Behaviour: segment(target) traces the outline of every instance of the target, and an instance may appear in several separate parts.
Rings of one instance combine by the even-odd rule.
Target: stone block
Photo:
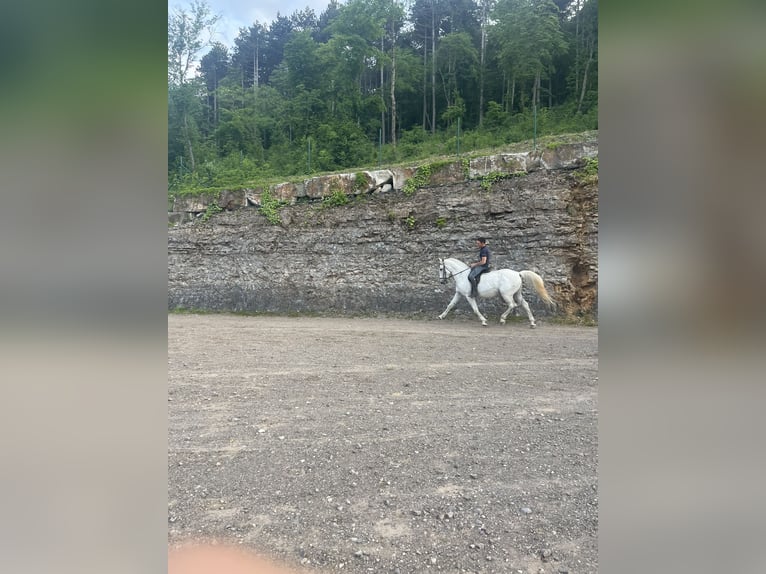
[[[462,161],[447,162],[449,163],[437,164],[432,166],[428,185],[441,185],[464,182],[466,178]]]
[[[411,167],[407,168],[393,168],[391,169],[393,180],[393,188],[396,190],[402,190],[407,180],[411,178],[415,173],[417,171],[417,167]]]
[[[527,171],[527,153],[509,153],[482,157],[471,160],[469,166],[469,178],[474,179],[480,178],[492,173],[505,173],[509,174]]]
[[[196,213],[205,212],[210,205],[216,201],[214,197],[200,194],[202,195],[190,195],[178,196],[174,198],[173,207],[173,212],[179,212]]]
[[[579,143],[575,144],[563,144],[551,149],[543,149],[540,155],[541,168],[550,170],[563,169],[571,169],[577,167],[582,164],[584,158],[597,156],[597,146],[593,144],[586,144]]]
[[[315,199],[320,199],[330,196],[335,190],[340,190],[349,195],[356,193],[356,174],[334,174],[332,175],[320,176],[310,179],[305,182],[305,195],[310,198]]]
[[[228,211],[239,209],[247,205],[246,195],[245,190],[225,190],[220,193],[218,200],[218,206]]]
[[[368,192],[380,187],[386,184],[393,184],[393,173],[389,170],[375,170],[373,171],[366,171],[364,172],[368,177],[371,182],[371,187],[367,190]]]
[[[272,196],[279,200],[292,205],[296,202],[297,197],[305,195],[304,187],[304,183],[293,183],[288,182],[277,184],[271,189]]]

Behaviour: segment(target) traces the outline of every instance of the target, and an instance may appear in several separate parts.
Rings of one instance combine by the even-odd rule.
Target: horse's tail
[[[519,272],[520,275],[523,281],[528,281],[532,286],[543,301],[546,304],[551,307],[555,307],[555,303],[545,288],[543,280],[537,273],[529,270],[524,270]]]

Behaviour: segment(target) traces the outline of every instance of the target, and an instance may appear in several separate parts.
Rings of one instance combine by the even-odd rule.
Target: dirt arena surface
[[[420,320],[169,314],[168,319],[168,523],[170,544],[213,539],[241,545],[276,558],[297,572],[406,573],[594,573],[598,571],[597,411],[598,331],[592,327],[559,326],[540,321],[534,331],[521,321],[481,327],[475,317]]]

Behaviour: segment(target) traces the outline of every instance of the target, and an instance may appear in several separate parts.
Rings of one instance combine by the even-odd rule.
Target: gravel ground
[[[168,318],[169,403],[168,454],[168,535],[171,546],[191,540],[215,540],[244,545],[302,572],[584,573],[598,571],[597,427],[598,329],[541,323],[534,331],[523,322],[481,327],[476,319],[419,320],[170,314]]]

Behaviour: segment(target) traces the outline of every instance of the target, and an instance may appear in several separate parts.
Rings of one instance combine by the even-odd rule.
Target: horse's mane
[[[454,264],[462,270],[467,268],[469,267],[467,264],[460,260],[455,258],[445,258],[444,261],[445,265],[449,262]]]

